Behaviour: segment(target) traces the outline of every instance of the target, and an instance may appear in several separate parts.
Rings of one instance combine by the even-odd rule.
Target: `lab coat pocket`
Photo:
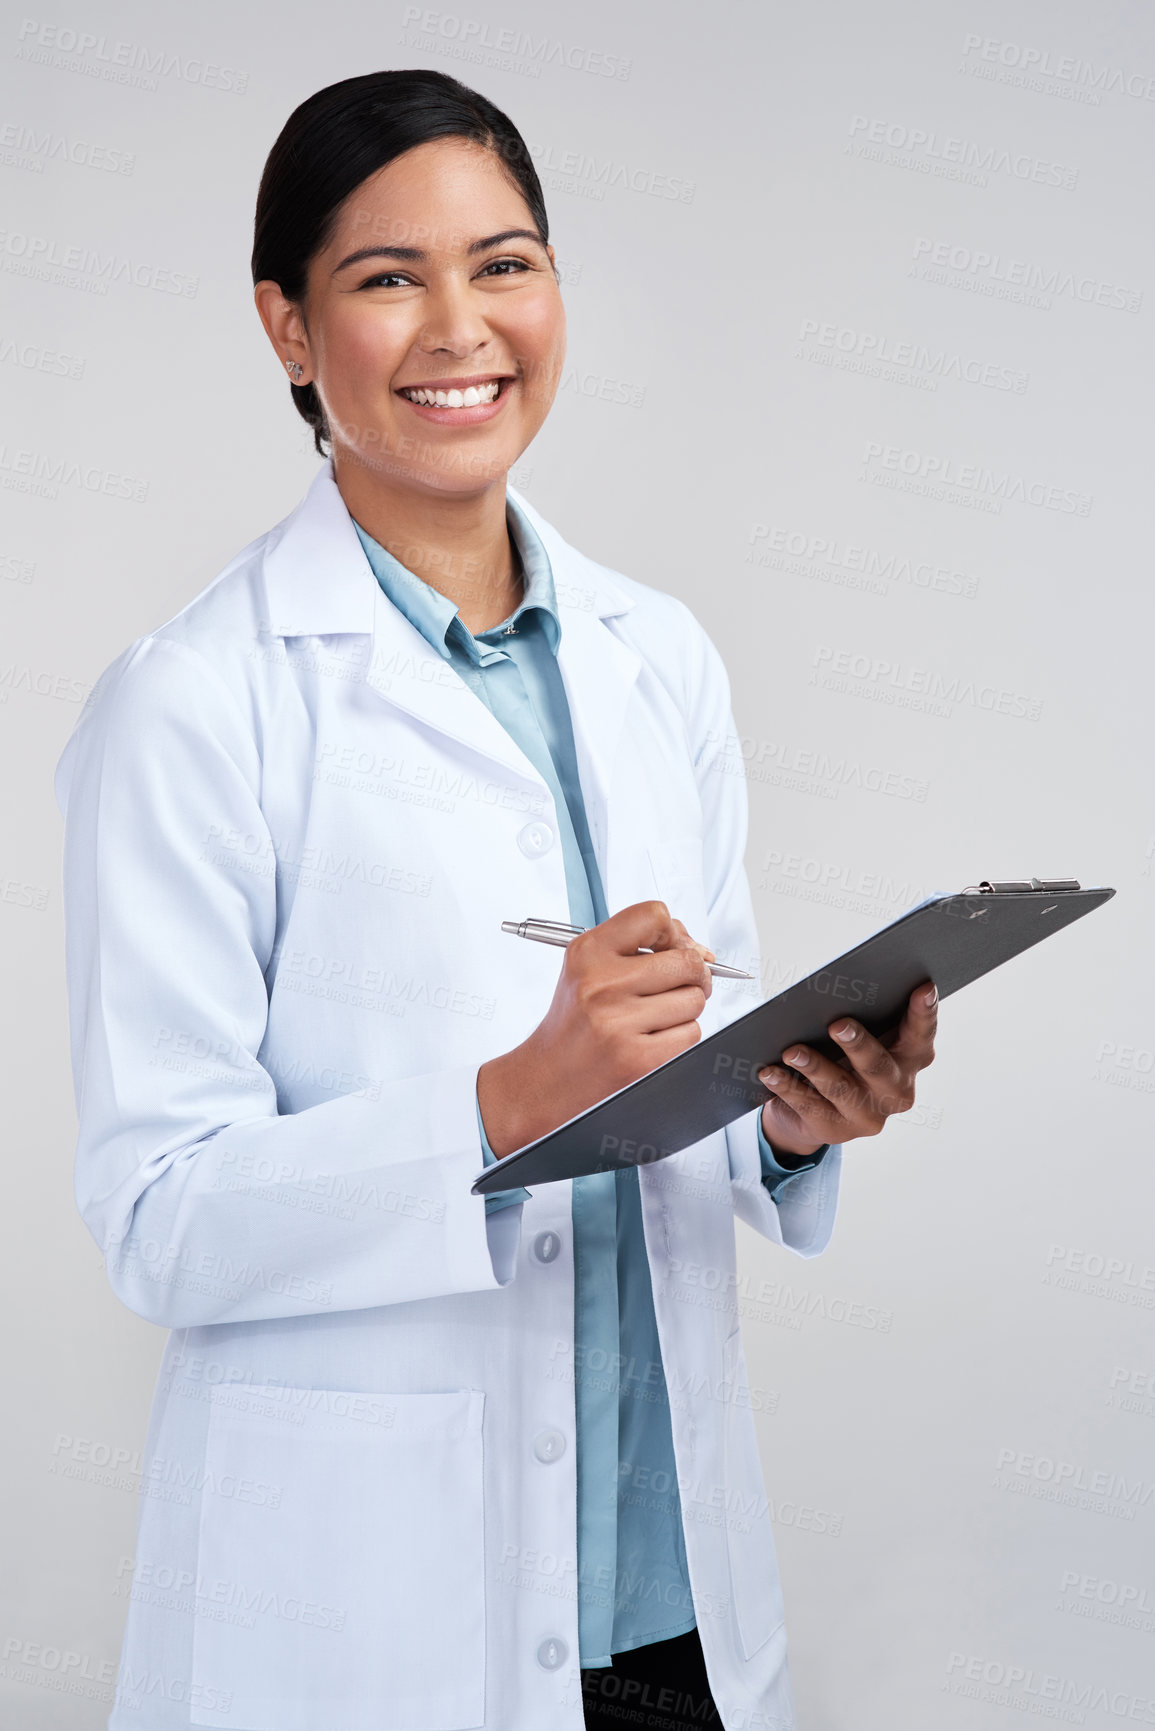
[[[485,1619],[481,1391],[381,1393],[235,1385],[212,1390],[198,1550],[191,1724],[261,1731],[464,1731],[484,1721]]]
[[[739,1330],[735,1330],[724,1343],[724,1403],[727,1534],[731,1589],[743,1654],[749,1660],[784,1623],[784,1608],[768,1502],[766,1498]]]

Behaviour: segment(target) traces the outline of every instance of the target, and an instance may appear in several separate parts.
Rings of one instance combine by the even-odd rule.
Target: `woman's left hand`
[[[827,1033],[843,1048],[844,1057],[838,1063],[803,1045],[787,1047],[782,1064],[758,1070],[758,1078],[773,1096],[762,1107],[762,1129],[774,1153],[796,1159],[809,1157],[821,1147],[879,1133],[890,1114],[909,1110],[915,1099],[915,1075],[933,1061],[937,1014],[937,990],[926,981],[912,992],[899,1029],[879,1040],[852,1019],[843,1017],[828,1025]]]

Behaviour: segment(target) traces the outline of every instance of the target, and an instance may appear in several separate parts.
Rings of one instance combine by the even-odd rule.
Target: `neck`
[[[510,540],[506,519],[505,477],[468,496],[425,494],[390,485],[388,480],[354,463],[342,463],[335,455],[334,468],[336,483],[349,512],[360,526],[406,568],[457,605],[464,626],[475,634],[501,622],[518,606],[523,594],[520,564]]]

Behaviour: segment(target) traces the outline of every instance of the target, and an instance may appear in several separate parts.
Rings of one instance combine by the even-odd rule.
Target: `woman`
[[[211,1725],[254,1731],[515,1731],[616,1724],[642,1706],[653,1724],[790,1725],[782,1607],[738,1330],[733,1214],[805,1256],[821,1250],[831,1230],[841,1146],[912,1103],[914,1072],[930,1061],[935,1009],[917,993],[890,1048],[846,1022],[843,1064],[804,1048],[771,1073],[765,1107],[658,1165],[480,1199],[469,1191],[477,1172],[677,1053],[749,1005],[707,970],[713,956],[756,968],[757,937],[742,863],[747,815],[724,670],[715,649],[682,603],[577,554],[505,481],[551,407],[564,352],[564,319],[539,183],[520,134],[495,106],[449,77],[426,71],[373,73],[321,90],[292,114],[268,159],[258,197],[253,265],[257,310],[326,463],[291,516],[250,545],[176,617],[127,648],[100,680],[60,763],[81,1209],[125,1304],[170,1330],[150,1427],[133,1595],[111,1731]],[[500,922],[530,913],[592,927],[565,951],[509,940]]]

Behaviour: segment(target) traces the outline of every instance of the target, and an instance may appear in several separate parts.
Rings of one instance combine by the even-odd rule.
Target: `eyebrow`
[[[338,263],[331,274],[335,274],[349,266],[373,258],[384,258],[409,262],[425,262],[428,255],[423,249],[397,246],[372,246],[354,251]],[[467,255],[475,255],[514,239],[529,239],[541,247],[545,245],[538,233],[532,230],[513,228],[473,242],[466,249]]]

